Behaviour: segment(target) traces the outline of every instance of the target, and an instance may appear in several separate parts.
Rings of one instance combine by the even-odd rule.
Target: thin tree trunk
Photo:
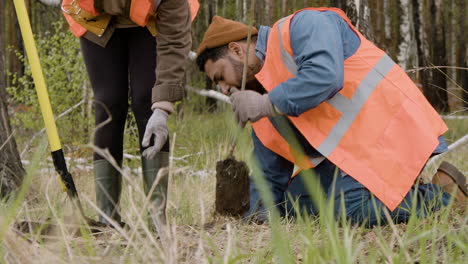
[[[358,24],[359,19],[358,10],[359,12],[358,7],[356,4],[356,0],[344,0],[345,2],[346,3],[341,3],[342,5],[344,4],[344,10],[346,14],[349,18],[352,24],[356,26],[357,27],[359,27],[359,22]]]
[[[391,26],[390,9],[390,5],[389,1],[391,0],[384,0],[383,5],[384,26],[385,39],[388,40],[391,38]]]
[[[224,17],[226,17],[226,8],[227,10],[226,3],[227,5],[226,1],[228,0],[223,0],[222,9],[222,17],[226,18]]]
[[[368,0],[360,0],[359,3],[359,10],[358,14],[359,20],[359,30],[368,40],[373,41],[374,41],[374,39],[372,27],[371,22],[369,5]]]
[[[257,24],[265,25],[263,13],[265,12],[264,6],[264,2],[262,1],[255,1],[254,14],[253,19],[254,17],[254,26]]]
[[[456,65],[456,52],[457,44],[456,35],[457,31],[456,29],[457,25],[457,21],[456,10],[457,9],[455,0],[450,0],[450,8],[448,8],[446,16],[449,24],[449,29],[447,33],[448,40],[447,40],[449,55],[449,65]],[[449,69],[450,73],[450,77],[454,80],[456,80],[456,75],[457,73],[455,69]]]
[[[398,61],[397,57],[399,53],[399,46],[402,41],[402,35],[400,30],[400,26],[402,23],[401,15],[402,13],[402,9],[400,4],[400,0],[390,0],[388,10],[390,16],[389,17],[388,25],[390,30],[390,38],[387,39],[390,45],[389,44],[387,52],[394,61]]]
[[[350,20],[353,25],[357,28],[358,26],[358,13],[357,6],[356,4],[357,0],[330,0],[329,2],[329,6],[338,8],[344,11]],[[322,4],[320,3],[320,5],[324,5]]]
[[[373,22],[372,27],[374,35],[374,41],[377,45],[377,46],[386,51],[388,50],[387,47],[387,42],[385,38],[385,23],[384,4],[384,0],[376,0],[374,1],[370,1],[371,5],[371,15],[372,19],[371,21]]]
[[[420,23],[421,21],[420,27],[421,31],[420,35],[421,39],[421,45],[422,57],[420,57],[420,67],[424,67],[432,65],[429,62],[431,55],[432,50],[431,47],[433,44],[431,31],[432,29],[432,25],[436,21],[432,21],[431,6],[430,0],[420,0],[420,6],[419,8],[421,16]],[[421,79],[422,89],[426,96],[426,92],[431,85],[433,74],[433,70],[425,70],[421,72]]]
[[[457,42],[456,38],[457,28],[457,21],[458,17],[456,15],[455,0],[445,0],[446,6],[444,9],[444,17],[447,24],[446,37],[446,55],[447,65],[456,66],[456,54]],[[457,103],[460,92],[456,84],[457,75],[457,70],[453,68],[447,68],[447,74],[448,78],[447,85],[447,90],[449,95],[452,94],[458,96],[448,96],[448,104],[449,108],[455,108]]]
[[[445,34],[445,23],[443,13],[443,7],[442,0],[430,0],[430,15],[432,24],[430,25],[431,52],[430,60],[427,66],[443,66],[447,65],[446,55]],[[447,112],[449,109],[448,105],[447,82],[446,74],[447,72],[446,68],[436,69],[432,71],[432,78],[429,82],[429,85],[424,87],[424,93],[429,101],[436,110],[440,112]]]
[[[22,166],[20,157],[17,148],[15,140],[12,134],[7,106],[6,83],[6,73],[5,69],[6,53],[5,45],[1,45],[0,48],[0,196],[2,197],[7,195],[16,190],[21,184],[25,172]],[[0,43],[5,43],[5,38],[7,29],[6,22],[7,16],[3,14],[0,18]],[[0,2],[0,10],[5,10],[5,2]]]
[[[421,67],[424,63],[424,57],[422,43],[423,34],[422,33],[423,28],[421,26],[421,14],[422,10],[420,0],[412,0],[413,9],[413,13],[412,22],[414,26],[415,38],[416,45],[417,63],[417,67]],[[425,83],[424,79],[425,77],[424,72],[417,71],[416,74],[416,80],[419,80],[419,82],[424,84]]]
[[[417,67],[418,63],[418,58],[416,42],[415,40],[417,32],[415,30],[415,25],[411,22],[415,19],[413,19],[414,12],[413,10],[418,8],[419,7],[413,5],[412,0],[409,0],[408,19],[408,21],[410,29],[411,39],[409,44],[409,48],[408,53],[409,51],[409,57],[407,67],[409,68],[413,68]],[[414,74],[409,76],[412,78],[412,80],[415,76]]]
[[[208,22],[207,25],[211,24],[212,19],[216,14],[216,8],[217,0],[207,0],[207,14],[206,18]],[[216,100],[211,98],[207,98],[206,101],[206,106],[209,112],[210,111],[215,111],[217,108],[217,104]],[[205,76],[205,85],[206,89],[212,90],[214,88],[214,84],[212,80],[207,76]]]
[[[4,69],[10,73],[16,73],[18,78],[22,76],[24,71],[23,65],[15,53],[17,50],[20,54],[24,54],[23,43],[20,37],[20,32],[16,16],[13,5],[13,1],[3,1],[2,15],[0,15],[4,20],[2,21],[2,25],[5,25],[5,29],[4,40],[0,45],[6,48],[5,58],[4,65]],[[6,85],[7,87],[11,85],[11,78],[6,78]]]
[[[0,197],[7,195],[16,190],[20,185],[25,174],[17,148],[16,143],[11,130],[6,102],[6,95],[4,89],[4,84],[3,82],[0,93],[0,162]],[[4,67],[1,64],[0,67]]]
[[[272,0],[264,0],[265,2],[264,24],[268,26],[271,26],[272,22],[272,6],[273,8]]]
[[[457,83],[463,89],[462,93],[463,105],[465,111],[468,111],[468,67],[467,63],[468,59],[467,54],[467,37],[466,35],[468,31],[467,22],[466,9],[467,11],[467,4],[466,0],[458,0],[459,17],[458,22],[459,29],[458,34],[458,41],[459,45],[458,58],[457,57],[458,63],[456,64],[465,69],[458,70],[458,74]]]
[[[287,0],[282,0],[281,11],[281,16],[283,17],[287,16]]]
[[[341,9],[346,12],[346,0],[330,0],[330,5],[331,7],[335,7]]]
[[[241,0],[236,0],[236,19],[237,21],[241,21],[242,17],[242,4]]]
[[[402,12],[400,15],[401,19],[400,28],[400,35],[402,39],[398,46],[397,60],[399,65],[406,70],[409,63],[411,43],[413,43],[413,38],[411,30],[410,21],[410,0],[399,0]]]
[[[243,6],[242,8],[243,12],[242,21],[245,23],[247,20],[247,13],[248,11],[247,0],[243,0]]]

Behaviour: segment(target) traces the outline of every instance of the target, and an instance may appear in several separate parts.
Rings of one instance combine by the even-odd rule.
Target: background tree
[[[467,36],[468,28],[467,24],[468,22],[466,12],[468,4],[466,0],[458,0],[455,6],[459,10],[459,18],[457,22],[459,27],[458,32],[458,52],[457,63],[462,69],[457,70],[457,82],[462,89],[463,107],[468,110],[468,73],[467,40]]]
[[[441,113],[460,110],[468,107],[468,79],[466,51],[466,1],[460,0],[322,0],[263,0],[256,1],[255,14],[255,26],[272,24],[280,18],[304,7],[325,7],[330,6],[342,9],[361,33],[389,54],[390,57],[406,70],[421,89],[432,105]],[[223,15],[227,18],[244,22],[245,10],[250,8],[251,1],[241,0],[230,0],[212,1],[206,9],[201,11],[204,15],[202,20],[199,16],[193,25],[196,30],[194,37],[194,47],[197,47],[207,27],[207,13],[214,9],[210,7],[215,1],[215,14]],[[200,79],[194,70],[189,76],[190,81]],[[200,86],[210,88],[210,83],[202,82]],[[211,0],[199,0],[205,3]]]
[[[217,10],[218,0],[206,0],[206,23],[208,26],[211,22],[214,16],[217,15]],[[214,111],[216,110],[217,104],[216,100],[211,98],[207,98],[206,101],[206,105],[208,110],[210,111]],[[205,79],[205,87],[210,90],[215,89],[215,87],[214,83],[210,78],[206,76]]]
[[[447,65],[446,41],[445,37],[446,23],[444,16],[444,9],[445,7],[442,0],[429,0],[429,18],[433,23],[427,23],[428,41],[431,45],[430,46],[429,55],[426,59],[425,65],[430,67],[435,65],[438,66],[443,66]],[[449,112],[447,89],[447,68],[440,68],[431,72],[432,74],[428,76],[430,78],[425,78],[426,83],[423,83],[423,90],[426,97],[436,110],[443,112]]]
[[[18,188],[22,181],[25,172],[22,166],[20,157],[17,149],[16,142],[11,129],[9,115],[7,107],[6,80],[5,61],[6,63],[7,51],[5,45],[1,45],[0,48],[0,196],[5,196]],[[6,22],[7,16],[1,16],[0,31],[0,43],[5,43],[5,38],[8,24]],[[0,10],[5,10],[5,1],[0,1]]]
[[[437,110],[441,112],[455,112],[468,109],[468,82],[466,36],[468,21],[466,17],[467,0],[288,0],[257,0],[254,12],[254,26],[265,25],[269,26],[282,17],[305,7],[322,7],[333,6],[344,10],[355,26],[368,38],[385,51],[408,72]],[[37,42],[55,114],[63,112],[81,100],[85,102],[81,105],[81,109],[58,121],[63,133],[80,136],[86,140],[93,131],[88,129],[88,123],[92,124],[92,94],[80,53],[79,43],[71,34],[66,23],[57,25],[56,21],[64,21],[58,4],[60,0],[25,0]],[[1,22],[3,68],[2,72],[10,73],[3,80],[9,94],[10,109],[22,109],[16,112],[11,125],[18,128],[16,138],[21,145],[24,137],[43,127],[41,121],[28,119],[36,109],[34,88],[30,81],[28,65],[22,61],[24,54],[22,39],[17,24],[12,1],[1,1],[0,11],[2,15]],[[193,50],[196,50],[213,16],[220,15],[230,19],[244,22],[245,15],[250,8],[252,0],[199,0],[201,8],[192,28]],[[187,74],[187,82],[194,86],[207,89],[215,89],[213,83],[198,71],[194,63],[189,63]],[[217,105],[213,100],[202,98],[201,103],[196,106],[197,111],[216,110]],[[63,136],[64,140],[77,140],[72,137]],[[69,125],[80,122],[80,126]]]

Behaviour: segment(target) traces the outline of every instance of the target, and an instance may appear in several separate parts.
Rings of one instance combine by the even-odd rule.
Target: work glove
[[[268,94],[261,95],[260,93],[250,90],[245,90],[243,91],[235,91],[230,97],[232,108],[235,114],[236,119],[240,124],[243,128],[247,122],[247,121],[254,122],[264,117],[272,117],[278,114],[275,110],[273,105],[270,100]]]
[[[161,150],[165,143],[168,137],[168,132],[167,119],[169,114],[164,110],[156,108],[153,113],[148,122],[146,126],[145,133],[142,142],[142,146],[148,148],[144,150],[142,154],[145,158],[150,160],[154,158],[157,153]],[[148,147],[149,146],[152,135],[154,135],[154,145]]]

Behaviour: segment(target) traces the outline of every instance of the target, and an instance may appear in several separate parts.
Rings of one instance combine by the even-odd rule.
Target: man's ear
[[[236,42],[230,42],[228,45],[228,50],[234,55],[240,58],[241,59],[243,59],[245,52],[242,45],[240,43]]]

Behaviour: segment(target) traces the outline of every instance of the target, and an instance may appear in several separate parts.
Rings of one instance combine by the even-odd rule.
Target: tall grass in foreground
[[[408,224],[390,225],[370,229],[351,225],[345,221],[337,222],[333,220],[331,204],[323,199],[320,201],[322,213],[319,217],[298,216],[294,221],[282,219],[274,214],[270,225],[248,225],[237,219],[214,216],[215,168],[216,162],[226,158],[233,140],[238,139],[235,154],[238,159],[250,161],[251,145],[249,128],[241,131],[234,123],[229,109],[214,113],[196,112],[196,104],[185,104],[182,113],[170,119],[172,152],[171,157],[168,214],[169,225],[158,234],[152,231],[148,223],[147,207],[141,185],[141,176],[135,169],[139,167],[139,162],[135,160],[124,162],[124,184],[121,202],[123,220],[129,225],[128,229],[107,230],[96,235],[90,234],[88,230],[71,225],[77,221],[70,219],[72,209],[59,184],[51,163],[46,161],[49,154],[47,148],[39,148],[33,153],[28,170],[32,183],[25,186],[26,196],[19,195],[14,199],[0,202],[0,215],[1,261],[7,263],[216,263],[465,263],[468,247],[468,235],[466,207],[452,206],[441,210],[426,219],[412,218]],[[81,169],[70,166],[88,216],[97,217],[94,201],[94,180],[90,168]],[[468,170],[468,148],[465,146],[443,158],[458,166],[465,174]],[[452,142],[468,133],[468,121],[450,120],[448,124],[452,130],[447,134],[447,141]],[[15,223],[23,221],[41,221],[53,224],[51,229],[44,226],[31,233],[18,232]],[[264,189],[262,193],[271,206],[271,195]],[[256,171],[255,163],[250,162],[251,168]],[[256,176],[255,180],[261,183],[263,178]],[[310,188],[314,188],[314,183],[310,182]]]

